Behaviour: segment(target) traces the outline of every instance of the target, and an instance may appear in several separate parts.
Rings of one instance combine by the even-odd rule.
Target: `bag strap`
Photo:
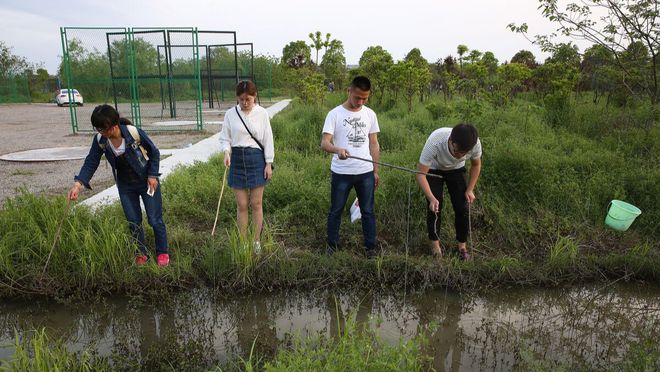
[[[254,136],[251,132],[243,119],[240,114],[236,105],[235,108],[235,109],[238,116],[246,129],[251,137],[255,141],[262,151],[264,151],[264,156],[265,154],[264,146],[254,137]]]
[[[135,143],[137,143],[137,145],[140,145],[141,141],[139,133],[136,126],[130,125],[126,125],[127,128],[129,132],[133,138]]]
[[[101,140],[103,138],[101,134],[101,133],[97,133],[96,135],[96,139],[98,146],[102,149],[100,150],[105,151],[106,145],[104,142],[102,145]]]

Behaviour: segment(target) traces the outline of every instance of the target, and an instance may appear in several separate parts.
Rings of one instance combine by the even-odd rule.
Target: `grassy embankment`
[[[234,196],[226,189],[216,238],[210,237],[223,170],[221,157],[176,172],[163,183],[164,206],[172,256],[171,267],[163,270],[151,265],[143,269],[134,268],[121,207],[113,206],[94,214],[83,208],[73,208],[62,228],[62,235],[44,275],[43,268],[66,203],[63,198],[43,198],[25,194],[6,202],[0,209],[0,294],[5,297],[26,294],[62,295],[85,292],[124,292],[205,284],[227,289],[267,290],[275,288],[366,284],[399,287],[406,285],[418,288],[447,285],[459,288],[480,288],[516,284],[550,285],[596,279],[628,279],[657,280],[660,275],[658,236],[660,181],[660,137],[656,114],[647,107],[626,110],[581,103],[557,125],[545,123],[550,113],[535,103],[521,100],[502,110],[457,100],[446,104],[435,98],[437,117],[419,103],[409,115],[403,103],[386,102],[375,107],[380,123],[381,161],[413,168],[426,138],[436,127],[451,126],[466,118],[478,127],[484,148],[483,171],[477,190],[478,200],[471,210],[473,262],[462,262],[449,253],[440,263],[429,257],[425,229],[425,204],[411,174],[386,168],[380,170],[382,186],[376,192],[379,239],[385,255],[377,260],[362,259],[360,226],[345,221],[342,227],[343,251],[331,257],[324,256],[325,222],[329,201],[329,156],[319,151],[320,133],[327,110],[343,100],[343,94],[329,95],[325,107],[307,107],[297,102],[272,120],[277,149],[275,178],[265,191],[264,206],[268,224],[264,253],[257,257],[247,253],[234,233]],[[602,222],[610,199],[623,199],[636,205],[644,211],[627,233],[607,230]],[[453,212],[447,207],[442,211],[440,233],[447,251],[453,251]]]

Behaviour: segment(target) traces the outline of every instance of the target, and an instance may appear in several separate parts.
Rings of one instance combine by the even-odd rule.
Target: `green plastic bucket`
[[[619,231],[626,231],[630,226],[638,215],[642,213],[640,209],[633,205],[619,200],[612,200],[609,205],[609,208],[604,223],[612,229]]]

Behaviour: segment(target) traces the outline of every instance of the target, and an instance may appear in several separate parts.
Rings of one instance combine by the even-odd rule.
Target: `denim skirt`
[[[240,189],[250,189],[266,185],[267,180],[264,177],[264,170],[266,165],[263,151],[259,149],[248,147],[232,147],[231,158],[231,163],[229,173],[228,183],[230,187]]]

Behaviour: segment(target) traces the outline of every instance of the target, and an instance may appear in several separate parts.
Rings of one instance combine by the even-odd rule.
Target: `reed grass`
[[[84,350],[79,353],[69,352],[61,340],[51,339],[47,334],[44,328],[33,332],[23,339],[16,336],[14,346],[15,349],[13,357],[7,361],[0,361],[0,371],[40,372],[61,371],[77,371],[84,372],[98,370],[108,370],[110,367],[106,359],[97,357],[89,350]]]

